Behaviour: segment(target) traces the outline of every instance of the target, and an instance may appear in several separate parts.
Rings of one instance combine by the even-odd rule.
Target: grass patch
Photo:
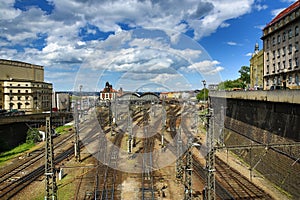
[[[61,134],[67,133],[69,130],[73,128],[73,126],[71,125],[64,125],[66,126],[62,126],[55,128],[56,133]]]
[[[23,153],[28,150],[34,146],[36,145],[33,143],[24,143],[16,147],[9,151],[1,153],[0,156],[0,164],[1,164],[6,161],[10,159],[14,158],[18,156],[22,153]]]

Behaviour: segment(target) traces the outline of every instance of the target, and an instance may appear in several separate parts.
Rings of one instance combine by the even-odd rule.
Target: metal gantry
[[[182,141],[183,143],[181,136],[181,125],[178,129],[177,139],[176,143],[177,141],[177,152],[176,169],[176,177],[177,181],[182,182],[183,176],[183,163],[182,158],[183,150],[183,146]]]
[[[163,149],[164,146],[164,133],[166,129],[166,113],[164,101],[163,100],[162,111],[162,122],[161,137],[161,145]]]
[[[53,145],[51,127],[51,117],[46,117],[46,124],[45,143],[45,182],[46,180],[45,187],[45,200],[56,200],[57,198],[57,193],[56,176],[56,172],[54,164],[54,158]]]
[[[133,133],[132,120],[132,116],[131,116],[132,114],[130,110],[130,106],[128,106],[128,120],[127,124],[128,122],[127,128],[128,126],[128,134],[129,132],[128,139],[128,152],[129,154],[132,153],[133,143]]]
[[[193,172],[192,165],[192,149],[191,149],[193,145],[192,142],[192,138],[189,138],[188,145],[188,149],[186,154],[186,158],[185,175],[184,192],[184,200],[191,200],[192,198],[192,170]]]
[[[207,176],[205,192],[204,196],[206,197],[203,199],[212,200],[216,199],[215,192],[215,157],[214,138],[214,129],[213,131],[214,124],[213,109],[208,107],[209,111],[207,115],[206,113],[206,137],[207,145],[206,143],[207,149],[206,164]]]
[[[74,146],[75,152],[74,150],[75,154],[75,157],[76,161],[80,162],[80,153],[79,138],[79,115],[77,105],[75,108],[75,114],[74,119],[75,117],[74,121],[75,119],[75,139]]]

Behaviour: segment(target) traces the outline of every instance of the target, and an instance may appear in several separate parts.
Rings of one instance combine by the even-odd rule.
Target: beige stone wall
[[[43,66],[35,65],[27,63],[16,61],[12,61],[0,59],[0,80],[12,80],[16,79],[20,80],[40,81],[43,82],[44,80],[44,71]]]

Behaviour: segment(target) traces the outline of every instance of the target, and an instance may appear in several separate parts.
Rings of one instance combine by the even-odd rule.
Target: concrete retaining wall
[[[223,139],[226,145],[250,145],[252,140],[261,143],[292,143],[300,141],[300,104],[284,102],[251,100],[239,98],[230,98],[226,99],[219,96],[213,96],[210,103],[214,109],[215,124],[222,123],[227,128],[224,135]],[[267,149],[263,148],[259,149],[252,149],[250,154],[249,149],[243,149],[233,151],[252,167],[256,165],[256,169],[265,177],[272,182],[289,193],[293,199],[300,199],[299,191],[300,181],[300,162],[296,161],[300,154],[300,149],[298,145],[294,147],[282,147],[274,149]],[[217,131],[220,127],[215,125],[215,136]],[[256,178],[260,174],[255,174]]]
[[[287,103],[252,100],[234,99],[227,99],[224,102],[224,98],[211,97],[211,103],[214,109],[217,116],[220,111],[221,107],[223,106],[225,110],[224,111],[227,117],[238,120],[242,122],[269,132],[276,135],[297,141],[300,141],[300,104]]]

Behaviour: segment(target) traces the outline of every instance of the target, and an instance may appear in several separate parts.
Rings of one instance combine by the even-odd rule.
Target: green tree
[[[250,67],[246,66],[242,66],[240,70],[238,71],[240,74],[240,82],[241,80],[243,84],[249,84],[250,82]]]
[[[26,143],[30,144],[31,143],[36,143],[40,141],[41,139],[40,134],[38,130],[39,129],[34,128],[30,128],[27,132]]]
[[[205,98],[205,102],[208,98],[209,90],[205,88],[206,89],[203,89],[198,93],[196,97],[198,101],[203,101]]]
[[[220,90],[230,90],[234,88],[243,88],[243,83],[238,79],[234,80],[227,80],[223,82],[219,83],[218,88]]]

